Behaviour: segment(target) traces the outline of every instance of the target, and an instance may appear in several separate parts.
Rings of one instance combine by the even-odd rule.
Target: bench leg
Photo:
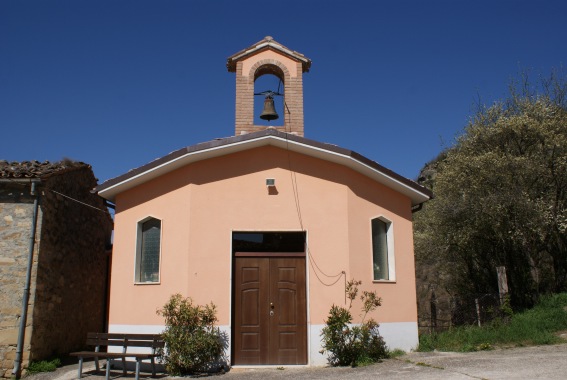
[[[95,364],[96,372],[98,373],[100,370],[99,362],[99,358],[97,357],[95,357]]]
[[[135,380],[139,380],[140,363],[141,361],[142,360],[138,359],[136,361],[136,367]]]
[[[81,357],[79,357],[79,362],[78,375],[78,379],[81,379],[82,375],[83,358]]]
[[[152,377],[155,377],[156,376],[155,361],[153,357],[151,358],[152,372]]]
[[[106,380],[109,380],[110,373],[110,369],[112,361],[113,360],[109,358],[107,359],[106,368]]]
[[[124,357],[122,359],[123,375],[123,376],[127,376],[126,361]]]

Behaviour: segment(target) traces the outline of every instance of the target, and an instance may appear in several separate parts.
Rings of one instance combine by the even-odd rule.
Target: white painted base
[[[419,344],[418,333],[418,327],[417,322],[397,322],[393,323],[380,323],[379,330],[387,345],[390,350],[399,349],[408,352],[416,348]]]
[[[309,335],[308,339],[309,339],[308,345],[309,351],[308,364],[312,366],[323,366],[327,365],[327,354],[321,354],[320,351],[322,349],[321,344],[321,334],[322,328],[326,325],[310,325],[308,327]]]
[[[109,325],[108,333],[126,333],[149,334],[160,334],[165,330],[165,326],[155,325]],[[129,347],[127,352],[138,353],[151,353],[151,348],[147,347]],[[122,347],[112,346],[108,346],[108,352],[122,352]]]
[[[380,333],[390,350],[396,349],[400,349],[408,352],[417,347],[418,343],[418,331],[417,322],[399,322],[395,323],[381,323],[379,329]],[[326,325],[308,325],[308,365],[313,366],[323,366],[327,365],[327,356],[320,353],[321,347],[321,334],[322,328]],[[159,325],[109,325],[109,332],[114,333],[120,332],[125,333],[140,333],[157,334],[164,331],[165,326]],[[227,362],[230,363],[231,344],[231,331],[230,326],[226,325],[219,326],[225,345],[225,357]],[[120,352],[120,347],[109,347],[109,352]],[[144,348],[140,348],[136,350],[132,349],[132,352],[146,352]]]

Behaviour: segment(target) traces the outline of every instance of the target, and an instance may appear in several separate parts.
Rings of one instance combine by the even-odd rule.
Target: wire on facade
[[[52,192],[72,201],[91,208],[101,212],[108,213],[108,210],[102,209],[99,208],[78,200],[62,193],[61,193],[49,188],[45,188],[43,189]],[[22,182],[12,178],[4,178],[14,183],[23,187],[27,187],[29,185],[26,183],[22,183]],[[29,178],[30,183],[31,183],[33,179]]]
[[[51,189],[45,189],[59,195],[70,200],[78,203],[96,210],[106,213],[108,213],[108,210],[101,209],[95,206],[93,206],[84,202],[80,201],[69,196],[56,191]]]
[[[328,286],[332,286],[336,284],[344,274],[345,284],[345,290],[346,288],[346,273],[344,270],[339,273],[335,275],[329,275],[324,272],[318,265],[315,260],[315,259],[310,250],[306,240],[306,245],[307,257],[315,275],[321,284]],[[300,205],[299,197],[299,193],[297,185],[297,180],[295,171],[292,170],[291,159],[288,136],[285,134],[286,145],[286,149],[288,157],[288,166],[290,173],[295,204],[301,230],[305,231],[303,223]],[[318,275],[317,271],[323,275],[328,278],[338,278],[331,283],[325,283]],[[346,292],[345,294],[345,304],[346,302]],[[288,110],[289,113],[289,107]]]

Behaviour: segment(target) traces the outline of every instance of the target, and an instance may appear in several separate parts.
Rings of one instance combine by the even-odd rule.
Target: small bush
[[[61,366],[61,362],[59,358],[53,358],[55,359],[39,361],[34,361],[30,362],[27,369],[29,373],[51,372],[55,371],[57,368]]]
[[[171,374],[176,376],[208,371],[221,359],[223,352],[223,345],[220,330],[213,325],[217,321],[216,314],[216,306],[212,303],[204,306],[194,305],[191,298],[184,298],[179,294],[175,294],[170,299],[157,313],[165,317],[165,326],[164,339],[166,343],[166,348],[159,351],[167,371]]]
[[[345,291],[350,302],[348,309],[343,307],[332,305],[326,324],[322,331],[322,341],[323,349],[320,353],[329,352],[328,361],[332,366],[354,366],[371,364],[388,357],[388,351],[384,341],[378,330],[379,324],[372,319],[364,321],[368,313],[374,310],[381,305],[381,299],[373,292],[364,291],[360,298],[363,303],[362,323],[358,325],[352,325],[351,307],[358,294],[358,287],[362,282],[353,280],[347,283]]]

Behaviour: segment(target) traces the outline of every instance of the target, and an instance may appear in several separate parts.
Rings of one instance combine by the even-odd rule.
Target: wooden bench
[[[135,358],[136,362],[135,380],[139,380],[140,365],[142,360],[151,360],[152,370],[152,377],[156,376],[155,363],[155,358],[159,356],[155,351],[166,346],[162,336],[158,334],[137,334],[115,333],[88,333],[86,344],[90,346],[95,346],[95,351],[86,351],[74,352],[69,355],[79,357],[78,379],[82,378],[82,367],[84,358],[95,358],[96,372],[100,371],[99,364],[99,359],[107,359],[106,370],[106,380],[109,380],[110,372],[110,368],[114,359],[122,359],[123,375],[126,376],[126,358],[129,357]],[[146,347],[151,348],[151,353],[147,353],[127,352],[130,347]],[[108,347],[110,346],[117,346],[122,347],[122,352],[105,352],[101,351],[101,347]]]

